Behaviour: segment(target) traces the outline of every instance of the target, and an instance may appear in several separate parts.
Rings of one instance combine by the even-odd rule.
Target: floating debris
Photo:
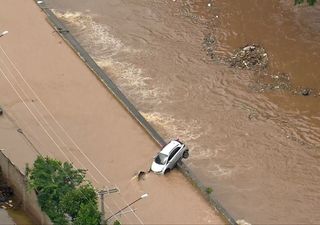
[[[23,133],[22,129],[18,128],[17,131],[18,132],[22,134],[23,134]]]
[[[212,59],[214,59],[215,55],[214,52],[214,48],[215,40],[212,34],[207,34],[204,38],[202,43],[203,47],[203,48],[206,52],[207,55]]]
[[[305,96],[309,96],[312,92],[309,88],[304,88],[303,90],[302,88],[301,95]]]
[[[1,169],[0,170],[0,208],[5,209],[15,208],[17,204],[16,205],[16,201],[13,201],[14,197],[14,192],[12,188],[8,185],[3,176]]]
[[[234,55],[230,58],[230,66],[232,67],[244,69],[253,69],[251,70],[263,69],[267,67],[268,63],[268,56],[265,49],[261,46],[253,44],[251,45],[247,45],[237,50],[236,51]]]
[[[1,185],[0,188],[0,204],[6,203],[9,202],[11,204],[12,203],[11,198],[13,196],[13,192],[12,188],[11,188],[6,185]]]
[[[311,96],[316,97],[320,96],[320,90],[312,89],[313,88],[302,87],[298,87],[292,90],[293,94],[303,96]]]
[[[290,82],[290,78],[288,74],[284,73],[279,73],[275,75],[264,74],[262,75],[255,75],[254,79],[255,83],[251,85],[252,89],[258,92],[263,92],[275,90],[288,91],[292,90],[292,86]]]
[[[146,172],[141,170],[136,173],[135,174],[131,179],[130,181],[135,180],[133,179],[137,179],[139,181],[144,180],[146,179],[146,175],[151,172],[150,171],[150,170]]]
[[[140,170],[137,176],[138,181],[143,180],[145,179],[146,173],[147,172],[141,171]]]

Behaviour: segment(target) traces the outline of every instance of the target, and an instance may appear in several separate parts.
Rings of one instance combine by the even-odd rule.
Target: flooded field
[[[217,197],[236,219],[244,219],[252,223],[284,224],[295,223],[320,223],[320,193],[319,189],[320,179],[319,167],[320,153],[320,82],[318,69],[320,58],[320,9],[318,4],[314,7],[294,6],[293,1],[247,0],[229,1],[191,0],[161,1],[151,0],[127,1],[111,0],[68,0],[64,1],[50,0],[49,5],[66,25],[102,68],[106,71],[138,108],[145,117],[167,138],[179,137],[190,146],[191,156],[187,162],[213,191]],[[231,68],[228,60],[238,48],[253,44],[263,46],[268,57],[268,64],[266,68],[256,70]]]

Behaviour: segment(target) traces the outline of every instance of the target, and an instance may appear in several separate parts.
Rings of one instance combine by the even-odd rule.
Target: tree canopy
[[[57,160],[46,157],[39,156],[35,161],[32,168],[27,167],[26,172],[29,189],[34,189],[37,195],[39,204],[44,212],[46,212],[49,217],[55,225],[66,225],[69,223],[66,214],[71,220],[72,224],[77,225],[100,225],[100,212],[98,211],[97,198],[96,192],[90,183],[85,180],[85,170],[78,169],[74,168],[72,164],[65,162],[63,163]]]

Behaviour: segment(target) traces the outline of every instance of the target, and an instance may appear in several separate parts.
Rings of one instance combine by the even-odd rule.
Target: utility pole
[[[118,193],[119,191],[119,189],[117,188],[111,188],[109,189],[103,189],[97,192],[100,198],[101,215],[101,225],[104,225],[106,221],[105,220],[105,216],[104,199],[104,195],[107,194]]]
[[[113,217],[120,213],[125,209],[129,207],[135,203],[141,200],[142,199],[146,198],[147,196],[148,198],[148,194],[147,193],[140,196],[140,197],[124,207],[112,215],[105,220],[107,221]]]

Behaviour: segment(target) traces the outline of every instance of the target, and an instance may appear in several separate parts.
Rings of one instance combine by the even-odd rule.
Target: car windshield
[[[168,156],[162,153],[159,153],[155,159],[155,162],[158,164],[164,165],[166,163]]]

